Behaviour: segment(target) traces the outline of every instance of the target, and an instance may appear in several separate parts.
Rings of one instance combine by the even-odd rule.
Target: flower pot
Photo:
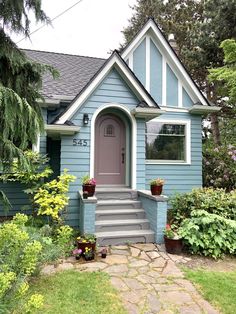
[[[85,183],[82,187],[83,191],[83,193],[86,192],[88,193],[88,197],[92,197],[94,195],[95,191],[95,189],[96,185],[86,184]]]
[[[106,253],[101,253],[101,257],[104,258],[106,258],[107,253],[106,255]]]
[[[87,261],[93,260],[94,258],[94,254],[90,255],[92,256],[84,256],[84,259]]]
[[[75,256],[75,259],[78,260],[82,257],[79,255],[80,256]]]
[[[151,193],[153,195],[161,195],[163,187],[162,185],[156,186],[158,185],[150,185]]]
[[[78,249],[81,249],[83,254],[85,252],[85,248],[87,247],[92,249],[92,251],[95,251],[96,247],[96,242],[93,243],[89,242],[77,242],[77,245]]]
[[[164,235],[164,239],[166,250],[167,252],[171,254],[180,254],[182,251],[183,246],[183,242],[182,239],[170,239],[165,236]]]

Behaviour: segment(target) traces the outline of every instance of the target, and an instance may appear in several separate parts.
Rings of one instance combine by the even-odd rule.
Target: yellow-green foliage
[[[68,204],[69,197],[66,195],[69,189],[69,183],[74,181],[76,177],[68,174],[66,168],[63,174],[58,177],[58,178],[44,184],[40,187],[34,197],[34,201],[38,206],[38,215],[42,215],[51,216],[52,219],[57,221],[60,217],[59,218],[60,214]]]
[[[29,235],[26,230],[25,224],[28,219],[26,215],[18,213],[13,219],[12,221],[0,225],[0,310],[6,311],[3,313],[14,313],[14,311],[17,307],[17,313],[30,313],[31,309],[36,308],[42,303],[42,296],[31,296],[29,301],[24,302],[23,299],[29,287],[28,284],[28,277],[34,272],[37,265],[39,255],[42,249],[41,243],[35,240],[31,240]],[[10,307],[10,304],[9,300],[14,300]],[[26,310],[23,310],[24,306]],[[19,307],[22,310],[18,310]]]

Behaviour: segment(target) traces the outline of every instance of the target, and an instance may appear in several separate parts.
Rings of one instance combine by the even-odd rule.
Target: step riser
[[[119,237],[114,238],[110,237],[107,237],[97,238],[97,241],[100,246],[113,245],[125,244],[130,243],[154,243],[154,235],[143,235],[139,236],[135,236]]]
[[[141,219],[145,218],[145,212],[134,213],[130,213],[114,214],[116,213],[110,214],[106,214],[104,210],[104,213],[100,214],[96,214],[96,221],[105,220],[113,220],[130,219]]]
[[[97,233],[98,232],[115,231],[121,231],[138,230],[146,230],[150,228],[150,226],[148,222],[144,222],[146,223],[129,224],[129,223],[121,225],[111,225],[96,225],[95,229]]]
[[[103,192],[97,191],[96,194],[97,199],[100,200],[133,200],[137,199],[137,193],[136,191],[118,192]]]
[[[125,209],[133,209],[138,208],[136,209],[141,209],[141,204],[140,202],[137,202],[133,203],[129,203],[125,204],[120,203],[106,204],[101,204],[97,203],[97,210],[108,210]]]

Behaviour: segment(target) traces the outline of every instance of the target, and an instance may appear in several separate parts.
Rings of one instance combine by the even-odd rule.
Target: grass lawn
[[[35,292],[40,293],[44,295],[44,307],[36,313],[65,314],[77,313],[90,314],[108,313],[117,314],[122,314],[127,313],[122,304],[115,289],[111,286],[108,275],[104,273],[96,272],[91,273],[74,271],[66,271],[50,276],[42,276],[35,280],[31,284],[30,293]]]
[[[215,305],[220,309],[222,313],[229,314],[236,314],[236,271],[230,272],[216,272],[205,270],[194,270],[184,269],[187,278],[197,285],[197,286],[205,298],[207,300],[214,305]]]

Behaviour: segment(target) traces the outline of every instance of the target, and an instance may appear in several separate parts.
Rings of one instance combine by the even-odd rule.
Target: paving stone
[[[140,295],[136,292],[138,291],[126,291],[128,292],[123,292],[121,293],[122,299],[123,299],[127,302],[129,302],[133,304],[138,304],[140,297]]]
[[[145,288],[143,284],[138,281],[137,279],[131,278],[123,278],[123,279],[125,283],[130,289],[135,290],[143,289]]]
[[[156,282],[155,278],[152,277],[144,274],[141,274],[139,275],[135,278],[138,278],[136,279],[145,284],[149,284],[154,283]]]
[[[166,252],[165,245],[166,244],[157,244],[156,246],[158,251],[161,252]]]
[[[127,277],[132,277],[130,278],[135,277],[138,275],[138,274],[137,270],[133,268],[134,269],[130,269],[127,275]]]
[[[139,249],[132,247],[130,247],[131,256],[133,257],[137,257],[139,255],[141,251]]]
[[[126,250],[115,250],[111,249],[111,254],[123,255],[128,256],[131,254]]]
[[[184,277],[183,273],[181,271],[175,264],[173,261],[169,260],[168,262],[167,260],[167,264],[162,273],[162,275],[170,276],[175,277]]]
[[[123,302],[124,306],[128,312],[130,314],[138,314],[140,313],[139,311],[139,307],[138,309],[137,305],[131,303],[126,301],[127,302]]]
[[[121,277],[123,272],[124,273],[128,271],[128,269],[127,265],[121,264],[123,265],[113,265],[108,267],[104,269],[104,271],[110,274],[116,273],[120,274]]]
[[[50,275],[55,273],[56,271],[55,267],[53,266],[55,265],[47,265],[43,267],[41,271],[41,274],[44,275]]]
[[[151,260],[149,256],[144,252],[141,252],[140,257],[140,259],[147,260],[145,261],[151,262]]]
[[[147,252],[147,255],[150,257],[148,258],[154,259],[160,257],[160,254],[156,251],[150,251],[152,252]]]
[[[173,261],[175,262],[176,261],[183,260],[183,256],[179,255],[172,254],[168,254],[169,258]]]
[[[131,267],[142,267],[147,265],[149,263],[147,261],[143,260],[136,260],[132,262],[128,265]]]
[[[215,307],[211,306],[212,305],[200,297],[199,300],[197,300],[198,305],[202,308],[203,312],[209,314],[219,314],[220,312],[213,308]]]
[[[151,294],[148,294],[147,297],[147,303],[150,310],[155,313],[158,313],[161,307],[161,305],[159,300],[157,296],[156,294],[156,296]]]
[[[154,280],[156,280],[161,277],[160,276],[159,272],[158,272],[154,270],[150,270],[145,274],[152,277],[156,279]]]
[[[174,282],[178,284],[182,287],[186,289],[187,291],[196,292],[196,289],[192,283],[187,280],[183,279],[175,279]]]
[[[140,249],[142,251],[148,252],[149,251],[154,251],[156,249],[156,245],[155,245],[151,243],[141,243],[139,244],[132,244],[132,248],[133,247]]]
[[[138,270],[138,272],[143,274],[144,272],[145,274],[149,271],[149,267],[147,266],[143,266],[145,267],[140,267]]]
[[[192,305],[184,306],[179,308],[179,313],[182,314],[201,314],[202,312],[198,305],[194,304],[190,304]]]
[[[163,303],[170,303],[176,305],[182,305],[186,303],[193,303],[193,300],[189,294],[183,291],[167,291],[163,292],[161,291],[157,294],[159,294],[160,300]]]
[[[114,249],[117,250],[115,249],[120,250],[127,250],[129,248],[128,245],[114,245],[116,246],[111,246],[111,249]]]
[[[74,268],[74,265],[71,263],[61,263],[63,264],[59,264],[56,269],[56,271],[60,271],[69,270]]]
[[[169,258],[167,254],[168,253],[163,252],[159,252],[160,256],[167,260],[169,260]]]
[[[128,262],[128,260],[126,256],[120,255],[110,255],[105,258],[107,259],[104,259],[104,263],[109,264],[107,265],[122,264],[127,264]]]
[[[156,259],[150,263],[150,267],[155,268],[163,268],[166,264],[166,260],[162,257],[160,257]]]
[[[121,278],[113,277],[111,279],[112,286],[113,285],[117,290],[122,291],[127,291],[130,289],[127,286]]]
[[[161,284],[157,283],[159,284],[154,284],[152,285],[157,292],[160,291],[176,291],[183,290],[183,288],[175,284]]]
[[[91,262],[89,263],[80,264],[76,265],[76,266],[77,269],[81,268],[86,269],[97,268],[95,269],[102,270],[107,267],[107,264],[106,264],[102,262]]]

